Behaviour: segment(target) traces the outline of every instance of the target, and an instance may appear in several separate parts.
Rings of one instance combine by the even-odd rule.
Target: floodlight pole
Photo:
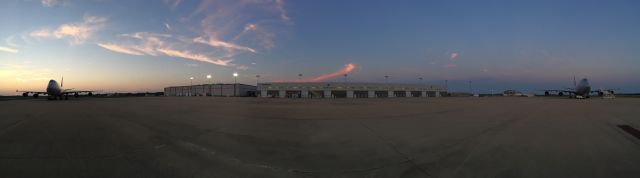
[[[423,82],[423,77],[419,77],[418,79],[420,80],[420,84],[423,84],[422,80]],[[422,89],[420,89],[424,91],[426,89],[424,88]],[[426,85],[425,86],[426,88]]]
[[[256,88],[257,92],[256,90],[255,94],[258,98],[259,97],[258,94],[259,91],[260,93],[259,82],[260,75],[256,75]]]
[[[211,85],[210,83],[208,92],[212,97],[213,95],[212,88],[213,84],[213,80],[211,75],[207,75],[206,77],[207,79],[211,79]]]
[[[192,96],[193,96],[193,79],[195,78],[191,77],[190,78],[190,90],[189,95]]]
[[[236,95],[237,83],[237,79],[238,73],[233,73],[234,79],[234,96],[233,94],[234,98]]]

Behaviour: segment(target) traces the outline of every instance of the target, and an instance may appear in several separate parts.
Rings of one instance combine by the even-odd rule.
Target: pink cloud
[[[218,47],[223,48],[227,50],[238,50],[248,52],[256,53],[256,50],[253,49],[248,47],[241,46],[231,43],[219,40],[213,39],[214,38],[209,38],[209,40],[206,40],[202,37],[197,37],[199,38],[195,38],[193,41],[198,43],[207,44],[210,46],[214,47]]]
[[[97,45],[106,49],[116,52],[123,53],[131,55],[136,55],[140,56],[144,55],[144,54],[138,51],[133,50],[128,48],[128,47],[121,46],[114,44],[106,44],[98,43]]]
[[[308,81],[314,82],[318,82],[342,76],[345,74],[347,74],[352,71],[356,68],[356,65],[351,63],[350,63],[348,64],[347,64],[341,69],[337,71],[331,73],[325,74],[320,75],[313,78]]]
[[[459,54],[455,52],[451,52],[449,55],[449,59],[452,61],[455,61],[457,59],[458,55]]]
[[[83,22],[77,23],[73,23],[63,24],[58,27],[54,32],[46,28],[39,30],[34,31],[30,33],[30,37],[45,38],[53,38],[60,39],[67,38],[72,45],[81,44],[88,40],[96,31],[100,30],[106,21],[106,18],[99,17],[93,16],[84,16]]]
[[[192,43],[174,39],[172,35],[143,32],[135,32],[137,33],[119,35],[125,40],[118,43],[98,43],[99,46],[108,50],[121,53],[140,56],[147,55],[155,56],[159,55],[163,55],[182,58],[192,60],[214,64],[224,66],[234,66],[234,64],[229,63],[233,60],[224,60],[212,57],[208,55],[197,53],[187,50],[181,50],[174,48],[177,46],[182,46],[187,48],[194,43]]]
[[[210,63],[218,65],[227,66],[230,61],[227,60],[211,59],[208,56],[200,54],[196,54],[192,53],[189,51],[183,51],[170,49],[164,48],[159,48],[161,49],[157,49],[157,51],[169,56],[184,58],[204,62]]]

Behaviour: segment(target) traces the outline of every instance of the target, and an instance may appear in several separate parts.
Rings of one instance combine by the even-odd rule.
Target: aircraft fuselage
[[[578,84],[575,89],[575,92],[576,96],[581,96],[585,98],[588,97],[591,91],[591,87],[589,84],[588,80],[585,78],[578,83]]]
[[[50,80],[47,86],[46,91],[49,96],[61,96],[62,94],[63,89],[61,87],[55,80]]]

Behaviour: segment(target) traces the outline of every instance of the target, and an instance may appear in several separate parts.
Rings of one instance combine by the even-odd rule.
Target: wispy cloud
[[[256,30],[257,28],[256,24],[254,24],[248,23],[250,24],[246,24],[244,29],[242,33],[246,33],[247,32]]]
[[[172,10],[179,6],[182,1],[183,0],[165,0],[165,1],[169,6]]]
[[[14,53],[18,53],[18,49],[16,49],[8,47],[0,46],[0,51],[5,52],[12,53],[16,54]]]
[[[122,38],[126,38],[120,43],[98,43],[99,46],[112,51],[132,55],[142,56],[145,55],[157,56],[161,54],[168,56],[181,58],[214,64],[224,66],[232,65],[230,59],[219,58],[204,54],[194,52],[189,50],[177,49],[176,46],[184,46],[189,47],[189,43],[180,40],[176,40],[174,36],[166,34],[162,34],[143,32],[137,32],[130,34],[123,34],[119,36]]]
[[[231,43],[219,40],[213,39],[211,39],[205,40],[204,37],[197,37],[199,38],[195,38],[193,41],[198,43],[207,44],[213,47],[223,48],[227,50],[238,50],[248,52],[256,53],[256,50],[253,49],[248,47],[241,46]]]
[[[257,46],[269,49],[275,47],[275,39],[278,32],[282,33],[281,27],[290,24],[281,22],[289,22],[290,18],[286,13],[284,1],[280,0],[220,0],[216,1],[202,1],[187,19],[204,16],[204,19],[197,21],[201,23],[202,35],[195,40],[206,43],[213,47],[229,49],[234,50],[229,52],[237,52],[235,51],[255,53]]]
[[[144,55],[144,54],[138,51],[133,50],[127,47],[120,46],[115,44],[106,44],[98,43],[97,45],[106,49],[116,52],[123,53],[131,55],[136,55],[140,56]]]
[[[243,54],[257,54],[259,50],[273,48],[275,44],[276,31],[281,32],[280,25],[287,25],[282,21],[289,21],[284,5],[284,1],[278,0],[220,0],[212,1],[206,0],[201,2],[193,9],[188,9],[191,13],[186,17],[174,20],[180,21],[180,25],[188,25],[184,28],[195,30],[196,34],[181,34],[178,26],[163,22],[167,34],[158,34],[146,32],[139,32],[120,35],[112,40],[100,42],[98,46],[114,52],[133,55],[171,56],[225,66],[232,66],[240,70],[247,69],[249,64],[234,64],[235,56]],[[184,8],[191,7],[182,5],[183,0],[165,0],[165,2],[172,10],[177,7]],[[49,31],[34,31],[32,36],[41,36],[45,37],[56,36]],[[188,24],[199,24],[193,27]]]
[[[225,66],[229,65],[229,60],[212,59],[209,57],[205,55],[199,54],[195,54],[189,51],[181,51],[177,50],[160,48],[156,50],[169,56],[184,58],[210,63]]]
[[[236,69],[241,70],[248,70],[249,68],[249,66],[245,65],[238,65],[236,68]]]
[[[42,29],[40,30],[32,31],[30,34],[31,37],[44,38],[52,38],[54,37],[52,33],[49,29]]]
[[[284,0],[275,0],[275,4],[276,8],[280,13],[280,18],[285,21],[289,21],[290,19],[288,15],[287,16],[287,12],[284,7]]]
[[[87,40],[97,31],[101,29],[106,21],[106,18],[94,16],[84,16],[83,22],[77,23],[62,24],[55,30],[50,30],[46,28],[34,31],[30,33],[30,37],[43,38],[51,38],[62,39],[64,38],[69,39],[70,44],[75,45],[84,43]]]
[[[356,67],[356,65],[351,63],[347,64],[344,67],[337,71],[330,73],[324,74],[314,77],[308,81],[317,82],[322,81],[338,77],[342,76],[345,74],[347,74],[354,70]]]
[[[458,58],[458,53],[456,52],[451,52],[449,55],[449,60],[454,61]]]
[[[159,54],[163,54],[167,56],[176,57],[193,60],[224,66],[230,65],[231,60],[226,60],[220,59],[203,54],[197,53],[187,50],[176,49],[172,46],[186,45],[174,39],[172,35],[143,32],[137,32],[130,34],[124,34],[119,36],[128,39],[121,43],[123,44],[109,43],[98,43],[99,46],[112,51],[132,55],[142,56],[145,55],[157,56]]]
[[[231,41],[236,41],[246,36],[252,37],[254,42],[258,44],[266,49],[270,49],[275,47],[275,34],[264,28],[259,27],[257,24],[249,23],[244,26],[244,30],[234,37]]]
[[[63,4],[63,0],[41,0],[41,2],[42,6],[47,7],[53,7],[57,5]]]

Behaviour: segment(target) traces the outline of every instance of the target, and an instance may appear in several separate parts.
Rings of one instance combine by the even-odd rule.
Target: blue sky
[[[342,74],[348,73],[348,82],[384,82],[384,75],[390,76],[389,82],[406,83],[418,83],[421,76],[425,83],[443,84],[446,79],[453,91],[468,91],[468,81],[472,81],[472,89],[482,92],[515,89],[529,91],[570,87],[574,75],[579,78],[588,77],[595,88],[619,88],[624,92],[640,92],[640,19],[640,1],[510,1],[506,0],[486,1],[438,1],[326,0],[322,1],[250,0],[189,1],[183,0],[144,1],[104,0],[7,0],[0,7],[0,93],[6,95],[14,94],[15,89],[41,89],[49,79],[67,78],[66,87],[112,91],[160,91],[164,86],[189,84],[189,78],[194,77],[194,83],[212,82],[203,77],[209,74],[213,75],[213,82],[233,82],[232,72],[239,72],[238,82],[253,84],[257,81],[255,75],[260,75],[260,81],[298,81],[298,74],[303,74],[302,81],[344,81]]]

